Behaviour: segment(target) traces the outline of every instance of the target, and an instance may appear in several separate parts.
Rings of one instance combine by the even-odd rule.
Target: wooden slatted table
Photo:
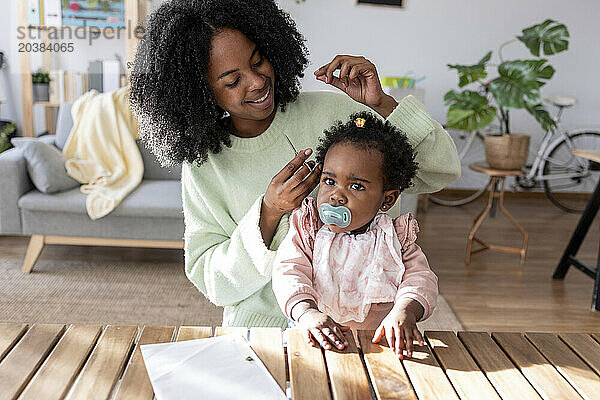
[[[426,346],[416,346],[413,358],[399,361],[388,347],[371,343],[372,331],[358,331],[358,343],[348,334],[349,347],[342,352],[319,350],[308,345],[299,330],[289,330],[287,349],[283,345],[282,331],[276,328],[219,328],[214,331],[215,335],[235,333],[248,337],[251,345],[284,391],[289,380],[293,399],[413,399],[597,399],[600,392],[600,335],[577,333],[500,333],[433,331],[425,332]],[[0,399],[153,399],[153,393],[139,349],[140,344],[170,342],[210,337],[214,333],[210,327],[65,325],[59,324],[0,324]]]

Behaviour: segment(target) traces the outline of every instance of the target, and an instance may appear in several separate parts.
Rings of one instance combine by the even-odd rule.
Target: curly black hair
[[[328,150],[335,145],[342,143],[348,143],[363,148],[379,150],[383,156],[383,175],[384,179],[383,190],[397,190],[401,192],[412,185],[411,181],[417,172],[418,164],[414,161],[416,155],[405,134],[387,121],[383,121],[368,111],[351,114],[349,122],[337,121],[332,127],[324,131],[325,136],[320,139],[320,143],[316,150],[316,163],[323,163]],[[365,120],[363,127],[358,127],[356,121],[357,117]]]
[[[216,154],[222,150],[222,145],[231,146],[230,135],[223,109],[218,106],[207,78],[211,39],[222,30],[228,28],[240,31],[258,46],[262,55],[272,63],[275,75],[274,100],[281,111],[285,111],[286,104],[295,101],[300,91],[300,79],[308,62],[308,54],[303,37],[296,28],[295,22],[271,0],[169,0],[158,8],[150,17],[144,34],[138,47],[130,80],[130,106],[140,125],[140,137],[163,166],[196,161],[198,165],[206,161],[209,151]]]

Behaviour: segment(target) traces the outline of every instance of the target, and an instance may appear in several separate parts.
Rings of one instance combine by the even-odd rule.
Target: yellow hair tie
[[[363,118],[358,118],[354,121],[357,127],[362,128],[364,127],[366,120]]]

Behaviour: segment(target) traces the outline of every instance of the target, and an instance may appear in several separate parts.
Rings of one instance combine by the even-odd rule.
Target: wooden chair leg
[[[490,185],[488,201],[485,207],[475,219],[475,220],[468,237],[466,257],[466,264],[470,264],[472,254],[475,254],[472,250],[472,242],[476,239],[475,235],[482,223],[489,213],[492,206],[495,193],[495,187],[496,177],[492,177],[490,181]],[[474,251],[477,252],[478,250]]]
[[[521,233],[523,237],[522,247],[520,251],[521,259],[521,265],[525,264],[524,263],[528,244],[528,234],[524,228],[518,222],[508,211],[504,206],[504,182],[505,184],[504,178],[502,178],[501,191],[499,199],[499,208],[501,211],[510,221]]]
[[[26,274],[30,273],[39,257],[44,246],[44,235],[32,235],[27,249],[23,266],[22,271],[25,275]]]

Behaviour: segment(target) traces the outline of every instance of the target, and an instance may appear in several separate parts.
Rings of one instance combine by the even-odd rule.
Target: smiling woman
[[[217,104],[231,115],[230,122],[234,131],[241,137],[253,137],[265,131],[273,119],[275,105],[273,92],[275,77],[272,65],[261,53],[256,44],[251,41],[239,31],[226,28],[213,37],[210,55],[210,61],[208,71],[208,82],[213,89]],[[238,66],[238,68],[227,70],[228,66]],[[241,47],[247,51],[243,52],[236,51]]]
[[[184,162],[205,162],[209,152],[218,154],[224,145],[230,147],[230,119],[222,118],[225,110],[232,116],[243,110],[241,117],[247,117],[251,106],[242,104],[242,100],[256,100],[258,91],[264,88],[265,80],[258,89],[254,85],[269,77],[273,87],[275,103],[283,110],[288,102],[295,100],[299,93],[299,81],[308,62],[306,49],[293,21],[271,1],[251,0],[172,0],[166,2],[150,17],[147,28],[138,48],[131,77],[131,103],[140,123],[140,134],[164,166]],[[254,66],[262,59],[268,60],[264,65]]]
[[[402,131],[417,154],[415,161],[420,165],[409,191],[413,193],[436,191],[458,176],[460,166],[454,145],[450,137],[417,100],[409,96],[398,103],[383,92],[375,66],[363,56],[338,55],[314,72],[314,78],[341,93],[325,92],[300,93],[300,79],[308,62],[304,39],[289,16],[277,7],[273,0],[172,0],[166,2],[150,17],[146,32],[138,49],[131,78],[131,106],[139,121],[141,137],[162,164],[182,163],[182,192],[185,223],[185,268],[187,276],[211,302],[224,307],[223,325],[244,326],[287,326],[287,319],[277,305],[271,285],[271,273],[276,250],[288,231],[288,216],[317,186],[321,171],[308,159],[325,128],[355,112],[370,110]],[[294,158],[286,136],[300,149]]]

